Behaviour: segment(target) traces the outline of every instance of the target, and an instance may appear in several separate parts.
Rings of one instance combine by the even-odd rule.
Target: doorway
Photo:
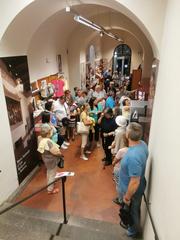
[[[122,76],[120,77],[125,77],[130,75],[131,63],[131,53],[132,55],[131,49],[128,45],[124,44],[119,44],[115,49],[113,55],[113,67],[112,65],[113,72],[116,72],[117,70],[118,75]]]

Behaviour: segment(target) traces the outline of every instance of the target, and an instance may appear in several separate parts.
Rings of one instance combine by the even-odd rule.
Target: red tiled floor
[[[62,171],[75,171],[75,177],[69,177],[66,182],[66,194],[67,212],[72,215],[77,216],[106,221],[114,223],[119,223],[118,210],[118,206],[112,203],[112,199],[116,196],[115,186],[112,180],[112,166],[109,166],[103,169],[102,164],[103,152],[101,148],[95,148],[91,154],[88,161],[84,161],[79,158],[80,154],[80,137],[77,137],[75,142],[71,142],[69,149],[63,152],[65,159],[65,167]],[[62,202],[60,193],[55,195],[48,195],[46,191],[44,191],[26,202],[22,204],[32,208],[36,208],[43,209],[49,211],[55,212],[62,211]],[[18,199],[24,197],[46,184],[46,171],[43,166],[26,188],[22,193]]]

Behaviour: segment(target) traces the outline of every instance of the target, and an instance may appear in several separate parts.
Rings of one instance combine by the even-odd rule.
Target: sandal
[[[59,189],[58,188],[54,188],[52,191],[48,191],[48,194],[54,194],[59,193]]]

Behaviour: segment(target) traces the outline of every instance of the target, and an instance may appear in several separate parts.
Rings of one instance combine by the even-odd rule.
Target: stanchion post
[[[62,192],[63,206],[63,212],[64,220],[64,224],[67,224],[68,223],[66,213],[66,206],[65,191],[65,185],[66,177],[62,177],[61,182],[62,180]]]

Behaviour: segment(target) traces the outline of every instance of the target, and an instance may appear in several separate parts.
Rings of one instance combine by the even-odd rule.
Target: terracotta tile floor
[[[75,171],[75,177],[69,177],[66,182],[66,194],[67,212],[72,215],[115,223],[119,223],[118,211],[119,207],[112,202],[112,200],[116,195],[115,186],[112,180],[112,166],[109,166],[103,169],[102,164],[103,152],[102,148],[94,148],[89,158],[89,161],[84,161],[79,158],[80,154],[80,137],[76,137],[75,142],[71,142],[69,149],[63,152],[65,159],[65,167],[62,171]],[[54,212],[62,211],[62,206],[61,193],[53,195],[48,195],[46,191],[44,191],[22,204],[32,208],[36,208]],[[24,197],[46,184],[46,171],[44,167],[41,167],[40,171],[36,175],[31,181],[26,188],[18,198],[18,200]],[[61,171],[59,168],[58,171]]]

